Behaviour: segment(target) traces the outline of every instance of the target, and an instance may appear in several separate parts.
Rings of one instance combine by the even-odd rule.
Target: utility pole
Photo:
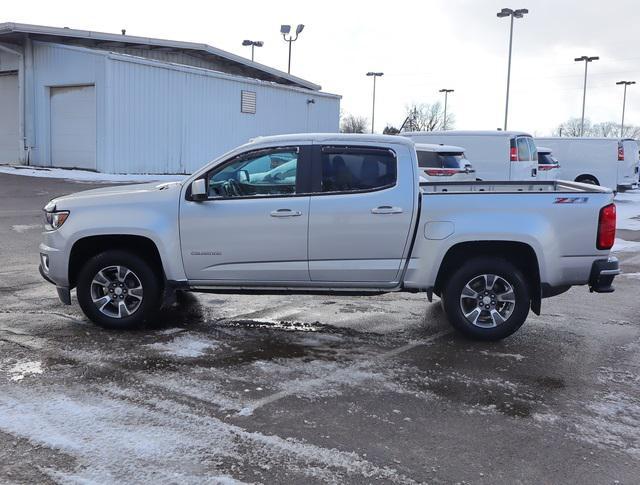
[[[586,96],[587,78],[587,74],[588,64],[593,61],[599,60],[599,56],[591,56],[593,57],[586,56],[582,56],[573,60],[579,62],[585,61],[584,77],[583,96],[582,110],[581,121],[580,136],[584,136],[584,124],[585,112]]]
[[[505,132],[507,130],[508,114],[509,101],[510,83],[511,62],[512,56],[513,27],[514,23],[514,18],[523,18],[525,14],[529,14],[529,10],[524,8],[515,10],[507,8],[503,8],[497,15],[498,18],[510,17],[509,51],[508,58],[508,71],[507,75],[506,98],[505,111],[504,128]]]
[[[443,130],[447,130],[447,104],[448,94],[454,92],[454,89],[440,89],[439,91],[440,93],[444,93],[445,97],[444,106],[444,114],[443,125]]]
[[[376,90],[376,78],[379,77],[383,76],[385,74],[382,72],[368,72],[366,75],[370,77],[373,77],[373,93],[372,112],[371,133],[374,133],[375,115]]]
[[[623,85],[624,87],[623,103],[622,108],[622,116],[620,132],[620,137],[623,138],[624,128],[625,109],[626,103],[626,98],[627,86],[635,84],[635,81],[620,81],[615,83],[618,85]]]

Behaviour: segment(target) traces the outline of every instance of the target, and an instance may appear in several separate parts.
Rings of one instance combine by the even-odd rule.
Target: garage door
[[[50,92],[51,140],[51,161],[53,167],[96,169],[96,111],[95,86],[71,86],[69,87],[51,87]]]
[[[0,163],[15,162],[19,159],[18,109],[18,77],[16,73],[8,74],[0,73]]]

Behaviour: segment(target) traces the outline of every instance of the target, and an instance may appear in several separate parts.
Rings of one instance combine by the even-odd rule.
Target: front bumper
[[[39,271],[42,277],[48,282],[52,284],[56,285],[56,290],[59,298],[62,303],[67,305],[71,305],[71,300],[70,289],[65,287],[58,286],[45,272],[41,263],[39,266]]]
[[[593,262],[589,280],[589,287],[591,292],[606,293],[614,292],[614,288],[612,285],[614,278],[621,273],[618,260],[616,257],[610,257],[607,259],[597,260]]]

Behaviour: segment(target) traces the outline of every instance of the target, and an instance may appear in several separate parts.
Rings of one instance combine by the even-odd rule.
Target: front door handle
[[[272,217],[295,217],[300,216],[303,214],[299,211],[294,211],[290,209],[279,209],[271,212],[270,215]]]
[[[403,212],[403,209],[399,207],[389,206],[379,206],[379,207],[372,209],[371,208],[371,213],[376,214],[399,214]]]

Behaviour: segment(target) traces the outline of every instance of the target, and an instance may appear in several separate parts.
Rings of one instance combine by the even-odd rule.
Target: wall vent
[[[256,114],[256,92],[243,90],[241,92],[241,113]]]

